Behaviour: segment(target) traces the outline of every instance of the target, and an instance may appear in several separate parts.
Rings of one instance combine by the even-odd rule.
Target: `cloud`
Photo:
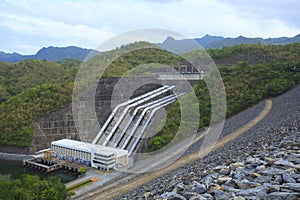
[[[62,21],[54,21],[49,19],[32,17],[30,16],[6,15],[5,18],[0,21],[0,29],[3,36],[0,40],[2,45],[9,42],[20,49],[21,48],[22,53],[30,54],[34,53],[41,48],[41,44],[44,46],[62,46],[75,45],[85,47],[96,48],[98,43],[107,39],[113,36],[114,34],[110,32],[81,24],[71,25],[73,24],[68,24]],[[36,49],[32,49],[27,47],[34,46],[34,44],[39,47]],[[10,52],[16,50],[11,49]]]
[[[0,15],[1,46],[0,50],[6,50],[10,47],[9,51],[30,52],[36,51],[43,46],[51,45],[56,46],[76,45],[82,47],[95,48],[102,42],[112,36],[127,31],[139,28],[159,28],[172,30],[183,34],[189,37],[200,37],[206,34],[229,36],[267,37],[293,36],[300,33],[299,11],[298,13],[299,4],[297,0],[268,0],[264,1],[256,0],[251,1],[231,0],[210,0],[206,1],[190,0],[166,0],[162,1],[154,0],[116,0],[112,1],[104,0],[70,1],[72,0],[52,1],[48,0],[42,1],[35,0],[27,1],[18,0],[20,1],[1,1],[0,6],[2,11]],[[38,48],[30,48],[30,46],[37,46]],[[15,46],[17,40],[19,45]]]
[[[246,1],[242,0],[224,0],[223,2],[227,3],[239,10],[242,13],[250,14],[258,19],[265,20],[279,20],[284,24],[286,24],[292,27],[299,28],[300,28],[300,11],[299,13],[300,1],[298,0],[263,0],[265,1],[257,0]]]

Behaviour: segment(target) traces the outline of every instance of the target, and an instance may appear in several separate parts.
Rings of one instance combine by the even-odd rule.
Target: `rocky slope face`
[[[300,101],[300,85],[292,90],[274,99],[272,109],[268,116],[255,126],[233,141],[228,143],[221,148],[211,153],[204,158],[186,165],[172,172],[166,174],[140,187],[121,196],[119,199],[203,199],[300,199]],[[222,135],[225,135],[239,128],[242,123],[247,123],[246,118],[254,118],[262,104],[259,105],[245,111],[231,118],[226,121]],[[193,145],[188,151],[192,152],[200,148],[201,143]]]
[[[299,171],[300,167],[300,153],[299,149],[300,143],[300,134],[293,133],[282,140],[279,145],[266,147],[262,150],[238,162],[235,162],[228,165],[219,165],[213,168],[206,170],[207,175],[203,177],[200,181],[194,180],[176,183],[170,192],[162,193],[158,198],[167,199],[220,199],[234,199],[238,200],[249,199],[295,199],[300,198],[300,175]],[[153,195],[151,192],[146,192],[143,196],[147,199]]]

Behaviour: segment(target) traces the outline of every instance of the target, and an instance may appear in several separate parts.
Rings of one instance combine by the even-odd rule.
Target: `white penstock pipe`
[[[116,106],[104,124],[101,128],[97,135],[93,141],[92,144],[96,144],[99,140],[102,135],[117,112],[119,108],[120,108],[134,102],[146,97],[159,91],[164,89],[168,87],[167,85],[165,86],[163,86],[157,89],[145,94],[135,98],[122,103]]]
[[[130,117],[130,118],[120,133],[120,134],[115,143],[114,142],[114,147],[116,148],[122,139],[126,131],[133,120],[138,112],[140,110],[144,108],[154,104],[162,101],[171,97],[175,97],[177,95],[173,94],[168,96],[167,96],[152,102],[150,102],[146,104],[140,106],[136,108],[135,109],[133,113]]]
[[[121,123],[129,109],[136,106],[141,104],[154,98],[176,87],[174,86],[170,86],[166,88],[151,95],[141,99],[141,100],[135,102],[135,103],[127,105],[125,109],[123,111],[121,115],[118,119],[116,123],[113,127],[109,134],[105,139],[105,140],[102,145],[105,146],[106,146],[111,138],[114,134],[117,129]]]

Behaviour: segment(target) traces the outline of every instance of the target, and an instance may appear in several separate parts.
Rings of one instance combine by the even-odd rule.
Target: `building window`
[[[93,163],[94,163],[106,166],[112,165],[115,163],[113,162],[106,163],[94,160],[93,159]]]
[[[107,155],[103,155],[96,153],[93,155],[100,157],[107,157],[105,158],[113,157],[115,155],[113,154]]]
[[[107,159],[98,157],[94,157],[95,160],[106,162],[115,161],[115,158],[111,158]]]

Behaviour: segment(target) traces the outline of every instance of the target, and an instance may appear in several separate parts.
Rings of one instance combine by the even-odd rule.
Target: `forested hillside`
[[[296,85],[300,82],[300,65],[291,65],[287,63],[261,64],[252,66],[242,62],[235,66],[223,67],[219,67],[220,72],[224,82],[226,92],[227,118],[247,108],[265,98],[275,97],[276,96],[283,93]],[[180,124],[180,108],[178,104],[173,104],[166,114],[168,115],[166,124],[160,132],[154,137],[150,139],[148,150],[153,151],[159,149],[169,143],[173,138]],[[198,99],[200,112],[199,129],[209,125],[211,113],[210,95],[204,81],[199,81],[199,83],[193,87]]]
[[[37,176],[28,175],[24,175],[19,179],[13,179],[9,177],[11,176],[5,175],[0,175],[0,199],[13,200],[20,199],[18,200],[25,199],[32,199],[47,200],[51,199],[62,200],[68,199],[72,194],[72,192],[69,192],[65,186],[58,177],[53,176],[47,179],[41,179]]]
[[[218,67],[225,85],[227,111],[226,116],[229,117],[255,104],[263,99],[273,97],[283,93],[300,83],[300,43],[286,45],[252,45],[246,44],[230,47],[225,47],[221,49],[209,49],[208,51]],[[180,124],[180,109],[179,104],[173,104],[166,114],[168,115],[166,123],[162,130],[155,136],[150,139],[148,147],[148,151],[153,151],[159,149],[169,143],[174,137],[174,133],[176,133]],[[201,81],[193,87],[198,99],[200,112],[199,129],[209,125],[211,113],[210,95],[204,81]],[[178,135],[174,142],[182,137]]]
[[[4,63],[0,63],[0,145],[17,146],[23,147],[30,146],[31,141],[34,136],[34,131],[32,126],[35,119],[41,117],[59,109],[71,102],[73,84],[76,74],[81,62],[76,60],[65,60],[61,62],[53,62],[37,60],[28,60],[12,64]],[[225,84],[227,96],[227,116],[230,116],[254,104],[264,98],[275,96],[286,91],[299,83],[300,77],[300,43],[274,46],[266,45],[242,45],[220,49],[212,49],[208,51],[218,66]],[[163,64],[180,63],[182,60],[178,57],[163,50],[147,48],[134,51],[120,57],[114,61],[104,73],[102,77],[117,76],[122,76],[129,70],[141,64],[156,62]],[[166,125],[158,135],[150,140],[149,151],[154,150],[169,142],[173,137],[172,133],[176,130],[176,121],[179,117],[178,107],[175,103],[168,112],[169,117]],[[200,81],[194,86],[199,102],[201,118],[199,120],[200,124],[199,128],[207,125],[210,118],[210,98],[204,81]],[[102,60],[107,60],[117,57],[127,50],[141,45],[141,43],[137,43],[104,53],[87,62],[87,66]],[[99,73],[104,71],[99,71],[89,68],[80,80],[83,85],[89,84],[89,80],[100,77]],[[170,119],[176,120],[170,124]],[[91,74],[92,78],[86,76]]]
[[[46,115],[54,111],[62,108],[63,106],[71,101],[73,81],[80,64],[80,62],[76,60],[65,60],[59,63],[39,60],[27,60],[14,64],[0,63],[0,135],[1,145],[17,146],[21,147],[30,146],[32,140],[34,136],[33,123],[36,118]]]
[[[65,60],[59,63],[42,60],[27,60],[12,64],[6,63],[0,63],[0,103],[6,100],[10,97],[14,96],[26,91],[28,89],[44,84],[58,84],[56,83],[64,84],[73,82],[76,74],[81,62],[77,60]]]

